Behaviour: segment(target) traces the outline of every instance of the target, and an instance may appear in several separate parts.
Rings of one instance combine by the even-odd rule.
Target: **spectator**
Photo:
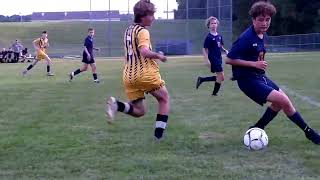
[[[21,62],[25,62],[25,61],[27,57],[28,52],[28,48],[25,48],[23,49],[21,55],[22,53],[21,58],[22,58]]]
[[[23,47],[19,41],[17,40],[14,41],[16,42],[12,44],[12,48],[14,55],[13,62],[15,63],[19,61],[20,53],[22,51]]]
[[[7,63],[11,63],[13,59],[13,52],[11,47],[9,47],[9,49],[7,51],[6,58],[5,59]]]
[[[7,52],[5,48],[4,47],[0,53],[0,62],[3,63],[5,62],[5,60]]]

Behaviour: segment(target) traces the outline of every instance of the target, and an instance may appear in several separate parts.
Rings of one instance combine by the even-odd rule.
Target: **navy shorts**
[[[223,72],[222,61],[223,60],[217,60],[211,61],[210,59],[211,72],[214,73],[219,72]]]
[[[245,79],[241,79],[237,80],[239,88],[240,88],[242,92],[258,104],[262,106],[267,102],[267,98],[270,93],[274,90],[280,91],[279,90],[280,88],[271,80],[268,77],[264,76],[255,76],[257,77],[252,77]]]
[[[85,52],[83,53],[82,62],[87,64],[91,64],[95,63],[94,56],[93,58],[92,54],[90,59],[88,58],[86,53]]]

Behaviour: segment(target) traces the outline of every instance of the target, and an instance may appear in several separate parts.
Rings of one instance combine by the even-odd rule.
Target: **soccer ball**
[[[266,133],[263,129],[257,128],[249,128],[251,129],[247,130],[244,136],[243,142],[247,149],[252,150],[261,150],[268,146],[268,137]]]

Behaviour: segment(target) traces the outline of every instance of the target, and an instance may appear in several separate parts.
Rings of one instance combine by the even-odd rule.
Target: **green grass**
[[[104,112],[104,99],[112,95],[125,100],[125,96],[121,78],[122,60],[112,61],[98,60],[98,69],[102,83],[94,84],[90,73],[84,73],[76,77],[73,83],[67,82],[67,73],[81,65],[80,61],[57,61],[54,65],[55,77],[45,77],[45,64],[39,63],[27,77],[21,77],[20,72],[27,64],[0,64],[0,71],[0,163],[0,179],[151,179],[264,179],[268,180],[277,179],[319,179],[320,175],[319,147],[307,141],[302,132],[281,113],[266,129],[269,139],[269,146],[265,151],[253,152],[246,150],[242,144],[243,132],[260,117],[266,107],[259,107],[246,97],[238,88],[235,82],[226,81],[219,96],[211,98],[212,84],[203,84],[198,91],[194,89],[197,75],[211,75],[202,63],[202,58],[169,58],[168,63],[161,64],[161,72],[171,96],[172,109],[169,119],[165,140],[160,143],[155,143],[152,137],[157,106],[154,99],[147,95],[148,112],[144,118],[136,119],[120,114],[112,125],[107,124]],[[320,53],[282,54],[273,54],[268,56],[269,64],[269,74],[276,82],[320,102],[319,82],[320,74],[318,70]],[[315,128],[320,130],[319,109],[296,97],[290,97],[305,119]],[[230,78],[230,68],[226,67],[226,76]]]
[[[84,22],[61,22],[55,21],[53,22],[36,22],[14,23],[0,23],[0,47],[9,47],[15,39],[19,39],[25,47],[32,49],[32,41],[40,36],[40,34],[43,30],[47,30],[49,34],[50,48],[48,53],[68,55],[78,55],[82,52],[83,40],[87,33],[87,29],[90,25],[96,29],[95,46],[102,48],[101,52],[97,53],[98,56],[123,56],[123,34],[126,28],[131,22]],[[185,20],[165,21],[155,21],[153,26],[149,28],[152,36],[152,41],[155,49],[157,42],[165,40],[173,40],[186,41],[188,38],[192,44],[191,52],[194,53],[200,54],[203,41],[208,31],[207,30],[204,25],[204,20],[190,20],[188,24]],[[229,46],[231,42],[231,38],[228,32],[223,32],[228,30],[227,22],[221,22],[222,26],[218,29],[224,37],[224,41]],[[30,51],[31,54],[33,50]]]

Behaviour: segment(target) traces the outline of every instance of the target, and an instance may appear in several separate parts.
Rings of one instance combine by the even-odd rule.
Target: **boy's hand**
[[[162,51],[159,51],[158,54],[158,59],[162,61],[162,62],[166,62],[167,60],[167,58]]]

